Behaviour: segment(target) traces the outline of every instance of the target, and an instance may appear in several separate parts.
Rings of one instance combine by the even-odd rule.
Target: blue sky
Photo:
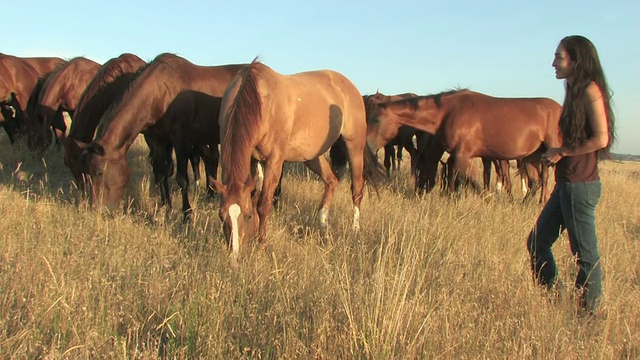
[[[614,152],[640,155],[640,92],[637,88],[640,78],[640,26],[638,20],[640,1],[555,1],[540,0],[533,2],[505,1],[348,1],[239,1],[161,1],[112,0],[108,1],[32,1],[14,1],[3,17],[4,32],[0,52],[21,56],[84,56],[102,63],[125,52],[132,52],[147,61],[164,52],[176,53],[201,66],[249,62],[256,56],[275,70],[284,74],[320,69],[338,70],[351,79],[364,95],[378,91],[389,94],[413,92],[423,95],[463,87],[495,96],[510,97],[549,97],[561,103],[564,95],[563,81],[555,79],[551,63],[558,41],[566,35],[579,34],[589,37],[597,47],[610,86],[614,93],[618,140]]]

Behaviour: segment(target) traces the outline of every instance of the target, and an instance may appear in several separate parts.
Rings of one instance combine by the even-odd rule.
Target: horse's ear
[[[77,140],[74,140],[76,144],[78,147],[79,148],[83,150],[87,148],[89,144],[90,143],[81,142]]]
[[[103,156],[105,155],[105,151],[103,147],[100,145],[96,143],[92,142],[86,147],[86,151],[93,153],[97,154],[95,155]]]
[[[209,183],[209,187],[213,190],[220,194],[224,197],[226,193],[226,186],[221,182],[209,175],[208,177]]]

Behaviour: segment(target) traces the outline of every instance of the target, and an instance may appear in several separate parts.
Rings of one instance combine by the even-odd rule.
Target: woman
[[[594,45],[586,37],[574,35],[563,38],[556,50],[553,62],[557,79],[564,79],[566,89],[562,115],[559,126],[563,141],[563,147],[548,149],[542,159],[548,165],[555,165],[556,184],[549,200],[544,207],[528,237],[528,246],[534,276],[539,283],[550,288],[556,284],[557,272],[551,248],[563,230],[567,228],[571,251],[576,256],[579,269],[575,285],[580,293],[580,309],[591,315],[600,301],[602,293],[602,272],[598,250],[595,221],[595,209],[601,195],[601,185],[598,173],[598,160],[609,156],[609,150],[615,139],[614,130],[614,117],[610,104],[611,95]]]

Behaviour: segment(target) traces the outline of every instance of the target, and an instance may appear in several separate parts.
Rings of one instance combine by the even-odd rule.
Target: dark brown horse
[[[473,182],[469,176],[469,167],[472,157],[483,157],[507,160],[524,158],[532,154],[542,147],[559,147],[562,141],[558,129],[561,107],[553,100],[546,98],[497,98],[467,90],[457,90],[449,92],[379,104],[370,120],[368,129],[368,142],[371,147],[379,148],[395,136],[400,125],[407,125],[436,136],[425,145],[426,149],[419,149],[421,156],[418,167],[418,177],[425,177],[431,188],[435,180],[437,165],[444,151],[452,154],[452,171],[449,171],[448,184],[450,190],[455,190],[459,174],[463,180]]]
[[[2,107],[1,118],[1,122],[8,136],[11,143],[14,143],[17,136],[23,131],[24,119],[24,114],[27,108],[28,101],[38,81],[38,73],[27,63],[15,56],[0,54],[0,107]]]
[[[225,92],[220,117],[222,164],[222,182],[211,180],[222,197],[220,213],[226,239],[231,247],[232,259],[237,259],[241,244],[257,232],[260,240],[264,241],[266,237],[266,225],[272,209],[273,196],[281,175],[283,162],[304,162],[306,166],[321,177],[325,184],[325,190],[319,208],[319,219],[322,230],[326,233],[329,208],[338,180],[324,154],[341,137],[348,153],[352,185],[351,189],[354,210],[352,227],[355,231],[359,229],[360,206],[366,179],[375,183],[385,176],[374,154],[366,145],[366,124],[364,104],[358,89],[343,75],[330,70],[305,72],[291,75],[281,75],[262,63],[255,60],[238,73]],[[258,199],[255,177],[251,172],[257,160],[265,164],[262,191]]]
[[[137,56],[129,53],[125,53],[108,61],[102,66],[87,86],[79,99],[70,130],[64,145],[64,163],[71,171],[78,184],[84,189],[84,174],[79,162],[83,149],[77,143],[90,143],[93,139],[96,128],[102,116],[111,104],[119,101],[136,72],[147,63]]]
[[[219,132],[217,118],[220,98],[229,82],[242,65],[206,66],[195,65],[183,58],[172,54],[161,54],[140,71],[132,82],[119,103],[104,114],[97,129],[95,139],[88,145],[83,153],[83,160],[87,164],[92,184],[92,204],[114,208],[122,198],[130,176],[130,171],[124,155],[140,133],[144,133],[152,152],[152,163],[155,172],[169,174],[174,143],[179,170],[176,176],[183,193],[183,211],[187,214],[190,209],[187,196],[188,180],[186,173],[188,154],[195,145],[210,145],[211,151],[218,152]],[[209,159],[205,157],[205,167],[210,170]],[[211,170],[210,176],[214,177],[216,172]],[[171,205],[167,194],[167,203]]]
[[[37,152],[42,152],[50,143],[54,133],[58,139],[64,141],[65,134],[67,127],[63,120],[62,111],[67,112],[72,118],[80,97],[101,66],[96,62],[83,57],[77,57],[50,73],[41,90],[37,103],[29,114],[30,119],[28,123],[27,135],[30,146]]]

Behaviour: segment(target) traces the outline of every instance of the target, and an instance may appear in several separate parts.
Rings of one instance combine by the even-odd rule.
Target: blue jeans
[[[555,284],[557,277],[557,270],[551,248],[562,232],[567,229],[571,251],[577,258],[578,272],[575,285],[581,292],[581,307],[588,311],[593,311],[599,303],[602,293],[602,272],[597,241],[595,221],[595,209],[601,196],[601,183],[597,181],[584,183],[557,183],[549,199],[538,218],[534,227],[528,237],[528,248],[531,258],[532,271],[536,280],[542,285],[551,287]]]

